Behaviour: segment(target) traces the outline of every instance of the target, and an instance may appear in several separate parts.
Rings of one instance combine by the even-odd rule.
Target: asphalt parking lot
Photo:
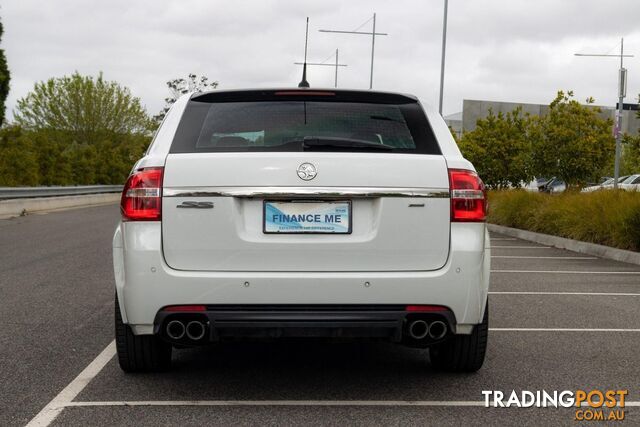
[[[387,425],[510,425],[574,424],[574,409],[522,408],[485,408],[481,390],[527,390],[628,389],[625,423],[640,425],[640,369],[640,266],[600,259],[493,234],[489,346],[485,366],[473,375],[448,374],[431,370],[425,352],[381,343],[237,343],[175,352],[174,370],[162,374],[124,375],[113,357],[113,292],[110,239],[118,217],[118,206],[108,205],[0,221],[0,313],[3,326],[0,330],[0,425],[24,425],[32,421],[45,425],[232,425],[236,424]]]

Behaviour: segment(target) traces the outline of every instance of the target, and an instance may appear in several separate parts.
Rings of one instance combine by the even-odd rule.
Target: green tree
[[[133,96],[128,89],[115,82],[104,80],[101,73],[95,78],[76,74],[37,83],[32,92],[18,101],[14,116],[30,162],[29,167],[36,178],[25,181],[17,168],[5,166],[7,177],[4,181],[15,183],[7,185],[36,185],[113,184],[123,183],[136,160],[143,154],[149,143],[153,123],[146,113],[139,99]],[[14,156],[12,149],[0,147],[0,158]]]
[[[107,135],[120,135],[136,133],[148,134],[151,128],[151,123],[139,99],[133,96],[128,89],[115,82],[104,80],[101,72],[97,77],[83,76],[76,72],[70,76],[49,79],[45,82],[39,82],[27,96],[18,100],[14,115],[16,123],[31,131],[48,130],[65,133],[70,143],[87,144],[94,144]]]
[[[73,183],[93,184],[97,184],[96,175],[96,164],[103,159],[98,158],[98,153],[95,145],[74,143],[71,145],[67,146],[65,155],[68,155],[69,162],[72,166],[72,179]]]
[[[5,54],[3,49],[0,49],[0,126],[4,123],[5,115],[5,102],[9,92],[10,74],[7,64]],[[3,27],[0,21],[0,42],[3,32]]]
[[[53,185],[60,185],[89,184],[87,183],[73,181],[73,166],[71,162],[71,152],[69,145],[63,133],[45,130],[35,131],[25,131],[25,135],[32,141],[37,159],[39,179],[39,184],[48,186]]]
[[[626,175],[636,173],[640,170],[640,135],[630,136],[632,135],[625,135],[623,141],[623,147],[621,159],[621,175]]]
[[[529,166],[530,145],[527,138],[527,126],[529,122],[528,116],[523,116],[521,107],[513,111],[496,115],[491,110],[487,117],[477,121],[475,130],[469,132],[465,132],[459,142],[459,146],[464,156],[473,163],[482,179],[488,187],[497,189],[517,186],[521,183],[530,181],[532,177]]]
[[[96,184],[110,184],[123,183],[135,162],[142,156],[150,142],[149,138],[141,135],[131,134],[133,135],[123,135],[117,140],[106,139],[99,142],[96,146],[97,156],[100,160],[95,166]]]
[[[573,93],[560,91],[550,105],[549,112],[543,117],[532,117],[529,133],[532,144],[532,171],[536,176],[557,177],[567,183],[568,187],[576,188],[587,182],[597,180],[603,168],[614,154],[615,150],[615,143],[611,132],[612,120],[599,117],[600,109],[592,106],[585,106],[573,99]]]
[[[153,118],[159,126],[160,124],[171,107],[181,95],[191,92],[201,92],[217,88],[219,83],[216,81],[210,82],[208,77],[201,75],[200,77],[192,73],[188,75],[187,79],[181,78],[171,80],[166,83],[171,95],[165,99],[165,105],[159,114],[155,115]]]
[[[6,126],[0,130],[0,186],[33,186],[39,184],[39,174],[38,161],[33,143],[18,126]]]

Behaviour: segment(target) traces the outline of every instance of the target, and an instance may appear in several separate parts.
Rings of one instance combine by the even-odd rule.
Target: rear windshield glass
[[[381,152],[440,154],[439,148],[419,103],[385,104],[354,102],[310,101],[287,100],[283,101],[205,102],[191,100],[186,108],[171,148],[171,153],[216,152],[322,151]]]

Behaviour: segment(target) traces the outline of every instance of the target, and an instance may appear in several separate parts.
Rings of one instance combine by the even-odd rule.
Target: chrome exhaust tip
[[[416,320],[411,322],[408,329],[409,334],[411,338],[418,340],[425,338],[429,333],[430,328],[428,323],[423,320]]]
[[[446,324],[442,321],[437,320],[437,321],[432,322],[429,328],[429,336],[433,339],[439,339],[443,338],[446,334],[448,329]]]
[[[185,334],[185,326],[182,322],[177,320],[173,320],[168,323],[166,327],[166,333],[169,338],[176,340],[183,338]]]
[[[195,341],[199,340],[203,338],[205,334],[205,326],[202,322],[198,321],[192,321],[187,324],[186,329],[186,334],[190,339]]]

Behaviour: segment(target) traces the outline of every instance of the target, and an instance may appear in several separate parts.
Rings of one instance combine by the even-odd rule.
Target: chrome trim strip
[[[429,198],[450,198],[449,190],[437,189],[402,187],[323,187],[301,186],[262,186],[259,187],[163,187],[163,197],[228,197],[251,198],[280,197],[284,198],[317,197],[328,198],[337,197],[360,198],[396,197]]]

